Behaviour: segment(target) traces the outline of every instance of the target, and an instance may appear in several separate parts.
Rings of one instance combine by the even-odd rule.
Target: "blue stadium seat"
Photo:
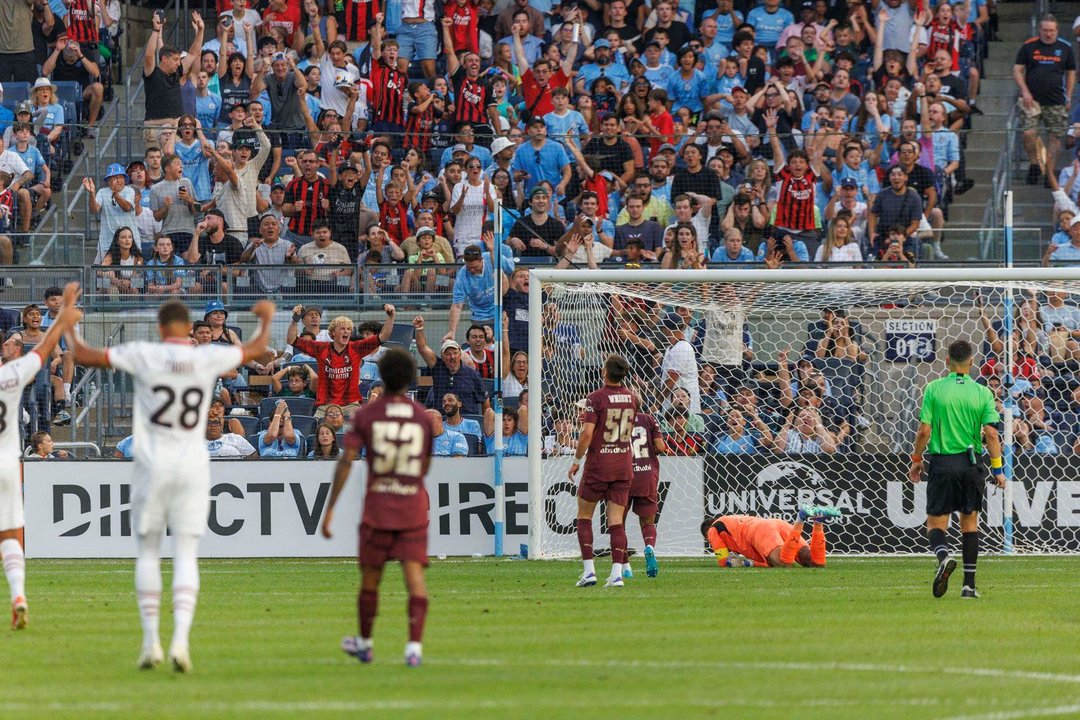
[[[468,444],[468,456],[473,457],[486,457],[486,452],[485,448],[480,438],[470,433],[463,433],[464,436]]]
[[[240,422],[244,429],[244,434],[249,436],[258,432],[259,418],[251,416],[227,416],[227,419],[235,419]]]
[[[520,397],[503,397],[503,405],[504,411],[512,411],[516,412],[520,405]]]
[[[410,346],[414,338],[415,330],[411,323],[394,323],[391,336],[388,342],[396,343],[407,350]]]
[[[52,81],[56,87],[56,93],[59,103],[70,103],[76,106],[81,105],[83,89],[79,83],[75,81]]]
[[[273,397],[264,399],[259,403],[259,418],[267,418],[272,415],[278,402],[283,401],[285,402],[294,416],[309,416],[313,414],[314,406],[314,400],[310,398],[292,397]]]
[[[13,110],[18,103],[29,99],[31,83],[21,82],[19,83],[13,82],[4,84],[4,90],[3,105]]]

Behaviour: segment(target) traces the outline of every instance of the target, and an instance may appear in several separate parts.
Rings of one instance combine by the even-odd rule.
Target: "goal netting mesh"
[[[575,486],[566,477],[579,427],[579,401],[601,384],[600,368],[610,352],[624,355],[632,368],[631,382],[662,429],[670,454],[661,458],[657,554],[691,556],[706,550],[698,528],[705,515],[744,514],[792,519],[801,503],[829,504],[843,509],[844,519],[828,528],[829,551],[842,554],[924,553],[925,484],[911,485],[906,476],[924,386],[945,373],[946,348],[953,339],[969,339],[977,350],[973,372],[997,394],[1007,441],[1006,460],[1012,481],[1004,493],[989,485],[982,520],[987,551],[1076,552],[1080,547],[1080,281],[1049,273],[1029,281],[997,280],[898,280],[896,271],[849,272],[847,281],[735,281],[766,276],[770,271],[707,271],[692,282],[670,273],[671,281],[634,281],[638,271],[625,270],[586,280],[586,272],[560,274],[567,281],[543,281],[542,327],[541,384],[529,394],[541,404],[543,453],[534,458],[532,558],[575,557]],[[625,521],[632,550],[643,550],[636,517]],[[595,516],[597,549],[608,544],[602,511]],[[772,271],[777,280],[789,272],[812,278],[811,271]],[[1012,351],[1014,380],[1008,381],[1005,364]]]

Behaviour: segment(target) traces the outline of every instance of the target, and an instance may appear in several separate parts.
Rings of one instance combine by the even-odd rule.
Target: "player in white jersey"
[[[25,590],[25,562],[21,538],[24,525],[24,517],[20,458],[22,454],[20,435],[23,389],[35,379],[64,333],[76,322],[78,314],[75,304],[79,294],[79,283],[71,283],[64,290],[62,308],[43,338],[28,354],[0,366],[0,555],[12,600],[12,629],[26,628],[28,620],[28,609]]]
[[[251,308],[261,321],[257,334],[242,347],[213,344],[193,346],[188,336],[192,326],[187,307],[179,301],[166,301],[158,311],[159,331],[163,342],[132,342],[106,349],[90,348],[74,333],[67,333],[78,365],[115,368],[131,374],[135,380],[133,435],[134,460],[132,510],[137,538],[135,581],[143,630],[143,647],[137,666],[149,670],[164,660],[158,632],[161,589],[160,548],[166,525],[174,538],[173,608],[174,630],[168,658],[179,673],[192,670],[188,642],[199,586],[197,545],[206,525],[209,508],[209,456],[205,439],[208,412],[218,376],[265,354],[275,304],[264,299]]]

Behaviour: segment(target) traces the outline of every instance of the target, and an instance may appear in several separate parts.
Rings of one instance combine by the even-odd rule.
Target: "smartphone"
[[[222,26],[227,29],[233,25],[233,18],[232,14],[222,15],[220,21]]]
[[[164,24],[166,20],[166,15],[164,10],[155,10],[154,15],[158,22]]]

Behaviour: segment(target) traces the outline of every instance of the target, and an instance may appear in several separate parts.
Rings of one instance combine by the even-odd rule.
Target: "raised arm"
[[[157,59],[157,53],[161,40],[161,36],[163,25],[163,15],[159,17],[157,13],[152,14],[152,29],[145,48],[143,62],[143,72],[144,76],[149,76],[155,70]]]
[[[443,50],[446,55],[447,61],[447,74],[452,77],[457,71],[460,66],[453,43],[451,28],[453,24],[453,19],[448,16],[442,18],[442,28]]]
[[[390,304],[384,304],[383,307],[386,317],[384,324],[379,334],[379,339],[381,343],[385,343],[392,337],[395,318],[396,320],[396,309],[394,305]]]
[[[275,304],[269,300],[260,300],[251,308],[252,312],[259,318],[259,325],[256,334],[246,343],[242,347],[244,356],[241,364],[246,364],[265,354],[269,344],[270,326],[275,310]]]
[[[414,335],[418,352],[429,368],[434,367],[437,361],[437,357],[434,351],[428,344],[426,340],[425,327],[425,320],[420,314],[413,319]]]
[[[201,51],[204,40],[205,24],[199,12],[196,11],[192,13],[192,26],[195,31],[194,38],[185,58],[181,62],[182,72],[183,76],[189,73],[193,65],[201,61]],[[249,56],[252,54],[249,49]]]
[[[63,294],[63,304],[57,318],[50,326],[42,339],[31,351],[38,354],[43,364],[49,362],[50,358],[58,348],[59,341],[75,324],[80,313],[75,306],[81,291],[79,283],[73,281],[65,286]]]

